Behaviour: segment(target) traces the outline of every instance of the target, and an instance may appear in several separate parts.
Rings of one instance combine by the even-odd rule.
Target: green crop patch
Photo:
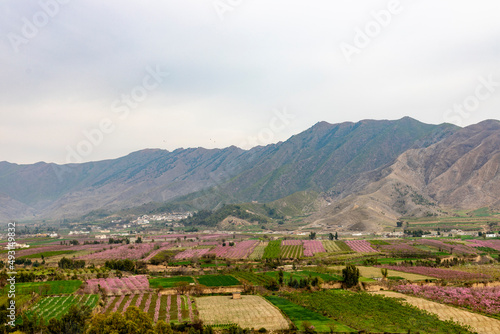
[[[289,301],[289,300],[275,296],[267,296],[266,299],[281,310],[302,332],[304,330],[303,323],[304,321],[308,322],[313,326],[315,331],[320,332],[354,332],[356,331],[334,320]]]
[[[270,241],[264,251],[264,253],[262,257],[264,259],[276,259],[280,256],[281,250],[281,240],[272,240],[274,241]]]
[[[242,284],[234,277],[229,275],[205,275],[197,277],[197,279],[198,283],[209,287],[220,286],[231,286],[238,285]]]
[[[187,276],[175,276],[177,277],[161,278],[155,278],[149,279],[149,283],[151,288],[171,288],[177,286],[180,282],[193,283],[194,283],[194,281],[193,277]]]
[[[31,258],[29,259],[36,258],[42,258],[42,255],[45,259],[46,258],[53,256],[64,255],[76,253],[76,251],[72,250],[62,250],[60,251],[50,251],[33,254],[20,257],[21,258]]]
[[[78,290],[82,284],[82,281],[78,280],[69,280],[67,281],[56,281],[38,282],[20,283],[16,284],[16,293],[19,295],[23,295],[30,294],[33,292],[37,293],[43,296],[49,295],[64,294],[71,294]],[[7,293],[8,286],[4,288],[3,293]]]

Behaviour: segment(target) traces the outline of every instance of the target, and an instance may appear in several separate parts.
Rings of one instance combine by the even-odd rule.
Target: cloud
[[[375,14],[388,9],[393,0],[385,1],[270,1],[259,0],[251,1],[203,0],[131,2],[42,0],[38,1],[3,1],[0,5],[0,29],[3,35],[0,51],[0,103],[0,160],[29,163],[41,160],[64,163],[68,146],[74,147],[85,138],[83,132],[96,128],[103,119],[110,119],[116,127],[84,160],[96,160],[124,155],[131,151],[149,147],[170,149],[195,146],[220,147],[240,144],[268,127],[275,109],[285,107],[297,117],[268,142],[281,141],[321,120],[330,122],[355,121],[366,118],[398,118],[408,115],[431,124],[446,121],[446,110],[473,93],[479,78],[492,74],[500,80],[499,51],[500,23],[495,15],[497,2],[483,1],[474,4],[464,0],[435,2],[400,0],[401,11],[390,19],[348,63],[339,46],[343,43],[354,44],[358,28],[362,31],[376,23]],[[142,84],[148,68],[159,66],[170,75],[132,110],[129,117],[121,120],[113,110],[112,103]],[[495,118],[500,104],[498,91],[462,121],[465,125],[488,118]],[[16,48],[12,41],[12,34],[23,37],[29,24],[34,24],[37,32]],[[51,7],[52,13],[46,23],[35,25]],[[223,14],[215,8],[222,3],[227,5]]]

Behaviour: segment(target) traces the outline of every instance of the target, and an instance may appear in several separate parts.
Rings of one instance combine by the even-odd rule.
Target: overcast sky
[[[173,149],[192,147],[218,148],[233,145],[245,148],[285,140],[321,121],[335,123],[365,119],[397,119],[407,116],[432,124],[447,122],[463,126],[498,117],[500,102],[500,26],[498,1],[430,0],[409,1],[253,0],[176,0],[134,1],[6,0],[0,3],[0,160],[18,163],[91,161],[118,157],[143,148]]]

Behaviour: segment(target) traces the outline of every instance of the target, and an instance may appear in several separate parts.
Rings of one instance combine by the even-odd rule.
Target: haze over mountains
[[[222,149],[206,149],[200,148],[178,149],[172,152],[156,149],[142,150],[117,159],[79,164],[60,165],[41,163],[21,165],[0,161],[0,220],[76,217],[97,209],[103,209],[110,212],[151,202],[167,202],[182,203],[192,208],[212,208],[221,203],[233,203],[254,201],[284,203],[287,196],[304,197],[310,201],[308,223],[318,226],[340,226],[353,230],[377,230],[380,226],[394,224],[397,218],[404,215],[422,215],[441,214],[451,209],[473,209],[487,206],[500,207],[500,121],[486,121],[462,129],[449,124],[431,125],[406,117],[395,121],[364,120],[356,123],[332,124],[321,122],[284,142],[243,150],[233,146]]]

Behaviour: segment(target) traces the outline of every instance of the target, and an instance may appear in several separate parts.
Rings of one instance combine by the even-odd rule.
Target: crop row
[[[185,295],[164,295],[153,293],[149,294],[129,295],[123,295],[119,297],[110,297],[107,302],[107,303],[101,312],[107,314],[111,312],[117,312],[124,313],[128,307],[133,306],[137,307],[142,311],[146,312],[155,322],[159,320],[164,320],[168,323],[173,322],[182,322],[187,321],[192,323],[195,319],[195,313],[196,307],[194,304],[194,300]]]
[[[280,257],[282,258],[289,259],[296,259],[302,257],[303,251],[303,246],[301,245],[282,245],[281,248],[281,253]]]
[[[281,250],[281,240],[272,240],[274,241],[270,241],[264,251],[264,253],[262,257],[264,259],[276,259],[280,256]]]
[[[115,295],[134,294],[149,292],[149,282],[146,276],[142,275],[137,276],[133,276],[120,278],[111,278],[103,279],[105,278],[87,280],[84,290],[87,293],[98,293],[100,288],[107,294]]]
[[[30,318],[36,313],[39,317],[43,317],[44,320],[47,321],[53,318],[57,318],[58,319],[67,312],[72,305],[86,305],[93,309],[97,305],[98,299],[98,295],[72,295],[63,297],[60,296],[56,297],[47,297],[42,299],[31,308],[26,314]]]

